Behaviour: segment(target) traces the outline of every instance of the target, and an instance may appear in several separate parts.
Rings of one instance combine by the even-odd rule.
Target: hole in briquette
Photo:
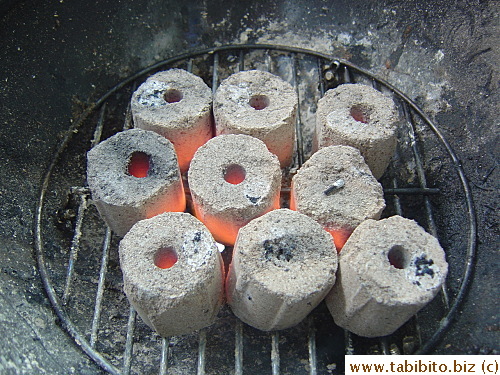
[[[128,166],[128,174],[135,177],[139,178],[143,178],[148,176],[149,168],[150,170],[150,156],[143,152],[137,151],[132,153],[129,159]]]
[[[246,174],[245,169],[241,166],[236,164],[232,164],[227,167],[224,171],[224,180],[229,183],[236,185],[239,184],[245,180]]]
[[[401,246],[397,245],[395,245],[389,251],[387,256],[389,261],[392,266],[398,269],[403,269],[407,267],[409,263],[408,255],[406,250]]]
[[[267,96],[263,95],[255,95],[250,98],[249,102],[250,106],[257,110],[261,110],[265,108],[270,104],[269,99]]]
[[[361,105],[355,105],[351,107],[350,114],[354,120],[363,123],[368,123],[370,119],[369,116],[369,109]]]
[[[183,99],[183,95],[180,90],[174,89],[168,89],[164,94],[164,98],[167,103],[173,103],[181,101]]]
[[[166,269],[170,268],[176,263],[178,259],[177,255],[175,251],[172,247],[163,247],[165,248],[160,248],[156,253],[154,259],[154,265],[162,269]]]

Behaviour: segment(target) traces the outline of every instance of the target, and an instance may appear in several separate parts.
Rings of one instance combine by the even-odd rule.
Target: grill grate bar
[[[186,66],[186,70],[191,73],[192,73],[193,67],[193,58],[189,58],[191,59],[188,59]]]
[[[280,373],[280,362],[279,341],[279,331],[275,331],[271,333],[271,359],[272,371],[272,375],[279,375]]]
[[[242,375],[243,373],[243,324],[241,320],[237,319],[235,325],[235,375]]]
[[[354,79],[353,81],[352,75],[348,66],[344,65],[344,70],[343,68],[342,74],[343,82],[345,83],[349,83],[353,82],[354,84]]]
[[[323,97],[325,92],[325,85],[323,73],[323,59],[321,58],[317,58],[317,62],[319,81],[319,89],[320,97]]]
[[[219,58],[219,54],[216,52],[215,51],[213,58],[213,68],[212,87],[212,93],[215,94],[215,92],[218,86],[218,76]]]
[[[345,355],[354,355],[354,350],[352,338],[352,334],[348,330],[344,330],[344,339]],[[319,87],[320,97],[323,97],[326,91],[325,88],[326,88],[324,80],[323,69],[323,60],[320,58],[318,58],[318,66],[320,78],[320,83]],[[335,74],[337,77],[338,73],[338,69],[335,69]],[[350,79],[350,75],[351,74],[347,73],[347,78]],[[336,61],[334,61],[333,64],[337,63],[337,68],[339,63]],[[347,66],[346,69],[347,72]]]
[[[421,195],[425,196],[432,195],[439,195],[440,193],[440,189],[436,188],[432,188],[424,187],[423,188],[413,187],[401,188],[395,187],[393,188],[385,188],[384,190],[384,194],[387,195]]]
[[[416,170],[419,181],[421,188],[426,189],[427,187],[427,183],[423,166],[422,160],[419,153],[418,148],[417,141],[415,133],[415,125],[414,121],[407,104],[403,102],[402,106],[408,129],[408,134],[410,139],[410,143],[413,153],[416,165]],[[427,216],[429,230],[433,236],[437,237],[437,232],[435,223],[432,212],[432,209],[430,205],[430,201],[426,198],[424,198],[425,208]]]
[[[314,319],[313,315],[309,315],[308,320],[308,342],[309,364],[309,375],[317,375],[317,363],[316,340],[316,331]]]
[[[416,126],[412,115],[406,103],[401,102],[408,129],[408,134],[410,138],[410,142],[416,165],[417,176],[422,189],[427,189],[427,183],[422,161],[418,150],[417,141],[415,133],[415,128]],[[438,238],[436,225],[432,211],[431,203],[428,196],[424,195],[424,204],[428,222],[429,231],[434,237]],[[447,290],[447,283],[444,281],[441,288],[441,293],[443,302],[447,310],[450,310],[449,298]]]
[[[168,368],[169,340],[165,338],[162,338],[161,351],[161,359],[160,364],[159,375],[166,375],[167,373]]]
[[[101,140],[104,123],[105,116],[107,103],[105,102],[101,108],[99,115],[99,117],[96,128],[95,129],[93,138],[91,141],[91,147],[93,147],[97,145],[100,141]]]
[[[302,131],[302,123],[300,107],[300,93],[298,81],[297,64],[297,58],[295,53],[292,53],[291,56],[292,78],[292,85],[295,89],[297,96],[298,100],[296,116],[295,127],[296,133],[296,137],[297,157],[298,167],[302,166],[304,162],[303,138]]]
[[[123,369],[122,371],[123,375],[129,375],[130,373],[132,359],[133,349],[133,337],[135,328],[136,312],[134,308],[130,305],[129,316],[127,326],[126,341],[123,359]]]
[[[401,200],[398,194],[402,193],[400,192],[399,192],[395,194],[394,193],[393,198],[396,214],[400,216],[403,216],[402,208],[401,204]],[[392,182],[394,191],[399,191],[397,180],[396,178],[393,178]]]
[[[100,317],[102,309],[102,302],[105,285],[105,280],[107,269],[109,251],[112,233],[110,228],[106,225],[106,230],[104,242],[103,247],[103,251],[100,271],[97,291],[93,318],[92,323],[90,342],[90,346],[94,348],[97,340]]]
[[[243,375],[243,355],[244,351],[243,344],[243,324],[241,320],[237,319],[235,323],[235,328],[234,326],[235,334],[235,347],[234,351],[235,361],[235,375]],[[245,60],[244,62],[245,55],[243,50],[240,50],[238,62],[237,71],[240,72],[244,70],[245,64]]]
[[[265,62],[267,70],[267,71],[271,72],[272,64],[272,58],[269,50],[266,50],[265,53]]]
[[[197,375],[205,375],[205,364],[206,346],[207,342],[206,333],[206,328],[204,328],[199,331],[199,339],[198,354],[198,358]]]
[[[130,102],[127,106],[126,113],[125,122],[124,120],[123,130],[127,130],[132,128],[133,127],[133,123],[131,111],[131,106]],[[135,89],[132,90],[135,91]]]
[[[70,291],[74,270],[74,266],[77,259],[80,246],[80,241],[82,234],[82,230],[81,232],[85,212],[88,206],[88,195],[84,192],[80,192],[80,201],[78,209],[75,228],[71,246],[67,273],[65,286],[62,299],[64,306],[68,302]]]
[[[409,190],[419,190],[417,189],[402,189],[398,187],[397,179],[394,176],[392,179],[392,189],[384,189],[384,194],[388,194],[393,193],[393,202],[395,209],[396,214],[403,217],[403,212],[402,208],[401,201],[399,194],[406,194]],[[419,321],[418,314],[415,314],[412,319],[413,324],[419,341],[419,347],[422,341]],[[380,84],[376,80],[372,79],[372,86],[376,89],[380,91]],[[395,154],[395,158],[399,160],[399,152],[396,148]],[[440,189],[435,189],[438,194]],[[414,194],[419,194],[419,192],[415,191]],[[425,188],[420,190],[426,190]],[[403,345],[403,351],[404,349],[404,343]],[[404,353],[407,354],[412,354],[410,353]]]
[[[350,71],[349,67],[345,66],[344,64],[342,71],[342,78],[344,83],[355,83],[353,76]],[[382,349],[382,353],[385,355],[390,354],[388,347],[387,339],[386,337],[382,337],[381,339],[380,337],[380,346]],[[352,333],[348,332],[349,338],[352,345],[352,339],[351,334]],[[353,353],[354,355],[354,349],[353,351],[352,355]]]
[[[342,74],[342,78],[344,83],[356,83],[352,74],[348,66],[344,64],[341,74]],[[380,340],[380,346],[382,349],[382,354],[386,355],[391,354],[389,350],[389,344],[387,341],[387,337],[381,337]],[[350,332],[349,335],[350,337]]]
[[[386,355],[390,355],[391,353],[387,337],[383,337],[381,338],[380,339],[380,346],[382,350],[382,354]]]
[[[347,330],[344,330],[344,338],[345,354],[348,355],[354,355],[354,350],[352,336],[351,332]]]
[[[243,71],[244,69],[244,57],[245,55],[244,50],[240,50],[239,55],[238,71]]]

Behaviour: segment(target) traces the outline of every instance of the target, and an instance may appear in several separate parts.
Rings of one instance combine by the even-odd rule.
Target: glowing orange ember
[[[143,152],[134,152],[130,157],[128,164],[128,171],[129,175],[139,178],[143,178],[148,176],[150,165],[150,156]]]
[[[325,228],[332,236],[338,253],[339,253],[350,236],[352,232],[348,230],[344,229],[333,229]]]
[[[248,223],[249,221],[242,223],[238,223],[228,220],[224,220],[209,214],[204,213],[196,203],[194,205],[195,216],[204,223],[211,233],[216,241],[228,246],[233,246],[236,241],[239,229]],[[260,216],[275,209],[280,209],[280,197],[279,191],[271,207],[260,215]]]
[[[167,212],[184,212],[186,208],[186,199],[182,182],[177,188],[169,194],[164,197],[161,201],[156,201],[155,204],[149,205],[146,209],[146,218],[151,218],[162,213]]]
[[[212,125],[200,128],[199,126],[184,131],[180,134],[172,134],[171,136],[167,135],[166,136],[173,144],[176,152],[180,169],[183,173],[187,171],[190,163],[196,151],[209,140],[213,137],[213,131],[211,126]],[[202,121],[210,121],[206,119]]]
[[[338,254],[339,253],[349,237],[351,236],[352,230],[345,229],[341,229],[323,228],[327,231],[332,235]],[[293,193],[293,185],[292,187],[292,191],[290,195],[290,209],[297,211],[296,205],[296,201],[295,197]]]
[[[236,185],[239,184],[245,180],[246,174],[244,168],[239,165],[235,164],[232,164],[225,169],[224,174],[224,178],[226,182]]]
[[[154,262],[155,266],[156,266],[162,269],[166,269],[170,268],[177,262],[178,258],[176,253],[174,249],[170,247],[166,247],[168,248],[161,248],[157,251],[155,255]]]
[[[291,189],[290,196],[290,200],[289,205],[291,210],[297,211],[296,206],[296,201],[295,196],[293,190],[293,184]]]

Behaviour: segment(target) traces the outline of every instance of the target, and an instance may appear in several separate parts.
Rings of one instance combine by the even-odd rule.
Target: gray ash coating
[[[112,230],[119,236],[124,236],[133,225],[140,220],[168,211],[181,212],[185,210],[185,197],[177,159],[172,143],[156,133],[139,129],[132,129],[118,133],[97,145],[87,153],[87,181],[92,194],[92,198],[100,213]],[[145,177],[139,178],[127,173],[131,157],[136,151],[146,154],[149,159],[149,169]]]
[[[235,315],[251,326],[265,331],[288,328],[300,322],[311,310],[319,304],[335,282],[335,274],[337,267],[337,254],[331,236],[314,220],[300,213],[286,209],[279,209],[270,212],[252,221],[240,230],[234,249],[233,258],[226,281],[226,290],[228,301]]]
[[[119,133],[98,144],[87,153],[87,181],[91,190],[93,199],[100,200],[112,205],[140,205],[151,196],[155,195],[167,185],[180,180],[175,151],[170,141],[153,132],[139,129],[131,129]],[[150,158],[150,165],[147,178],[136,178],[127,172],[130,156],[137,151],[147,154]]]
[[[186,213],[171,213],[162,214],[139,222],[128,232],[120,243],[119,251],[124,283],[124,290],[129,300],[146,324],[155,330],[163,337],[190,333],[213,323],[221,306],[223,298],[223,276],[222,259],[212,236],[199,220]],[[156,263],[155,259],[158,249],[169,248],[176,253],[177,261],[169,268],[160,268]]]
[[[393,216],[386,219],[365,221],[356,228],[342,249],[339,259],[339,276],[331,292],[326,298],[326,302],[336,324],[361,336],[370,337],[383,336],[391,334],[434,298],[443,284],[448,272],[448,265],[445,259],[445,254],[438,241],[415,222],[400,216]],[[391,262],[391,252],[397,248],[397,256],[392,258],[397,262]]]
[[[332,145],[347,145],[359,149],[374,176],[378,179],[383,175],[396,149],[396,131],[400,119],[398,111],[392,99],[371,87],[364,84],[343,84],[334,89],[328,90],[318,102],[316,129],[317,137],[316,141],[319,148]],[[357,115],[352,114],[354,109]]]
[[[345,229],[351,231],[363,221],[369,219],[378,219],[385,207],[385,201],[383,195],[382,187],[374,177],[358,150],[348,146],[330,146],[319,150],[302,166],[292,180],[292,193],[296,203],[296,207],[298,211],[311,217],[328,229]],[[333,191],[329,192],[334,185]]]
[[[199,118],[204,116],[211,111],[212,98],[212,94],[210,89],[201,78],[182,69],[171,69],[166,71],[161,71],[150,77],[134,92],[131,102],[132,113],[133,113],[136,128],[145,126],[150,127],[182,129],[194,125]],[[180,100],[170,103],[165,100],[165,94],[170,90],[175,90],[181,94]],[[161,134],[161,129],[157,131]]]
[[[182,172],[188,171],[190,161],[197,149],[212,137],[212,92],[200,77],[181,69],[172,69],[161,71],[148,78],[133,94],[130,105],[135,127],[156,132],[172,142],[177,152],[179,165]]]
[[[279,77],[268,72],[257,70],[247,70],[232,75],[220,83],[214,97],[214,115],[217,135],[224,134],[245,134],[253,136],[263,141],[271,152],[277,155],[282,168],[288,166],[292,160],[295,137],[295,123],[298,99],[293,87]],[[252,99],[257,99],[258,105],[252,105]],[[264,100],[265,105],[260,106]]]
[[[231,220],[244,223],[267,210],[271,207],[279,190],[281,181],[281,172],[277,157],[269,152],[262,141],[247,135],[231,135],[216,136],[199,149],[192,160],[188,175],[189,184],[194,202],[199,205],[200,209],[208,213],[225,216]],[[230,165],[239,165],[245,172],[245,178],[240,184],[233,184],[224,180],[224,172]]]

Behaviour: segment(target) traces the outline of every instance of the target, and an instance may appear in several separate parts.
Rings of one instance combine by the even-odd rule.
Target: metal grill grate
[[[431,119],[412,101],[395,87],[346,61],[313,51],[274,45],[239,45],[217,47],[168,59],[141,71],[117,85],[84,111],[67,132],[47,171],[41,188],[36,214],[35,240],[40,272],[51,303],[63,326],[85,352],[105,370],[112,374],[148,373],[171,374],[269,373],[276,374],[328,374],[341,372],[344,354],[373,354],[426,353],[432,349],[450,324],[470,282],[476,245],[476,226],[474,209],[468,184],[458,158]],[[385,215],[399,214],[416,220],[444,244],[450,264],[449,278],[454,284],[443,287],[441,296],[393,335],[378,339],[360,338],[335,326],[325,307],[321,305],[299,326],[281,332],[263,333],[243,324],[225,307],[215,325],[193,334],[180,337],[160,338],[142,323],[124,297],[117,259],[117,240],[99,217],[85,186],[85,152],[101,140],[132,125],[129,102],[131,92],[152,73],[174,67],[181,67],[203,77],[215,91],[219,80],[237,71],[252,68],[264,69],[281,76],[296,88],[300,103],[296,125],[297,141],[294,165],[286,171],[289,178],[311,153],[311,141],[315,104],[328,88],[347,82],[364,82],[393,95],[405,120],[399,135],[398,151],[389,170],[381,180],[388,205]],[[459,239],[448,241],[447,220],[457,222],[464,230]],[[462,199],[464,208],[463,212],[446,212],[446,202],[452,199]],[[439,165],[439,174],[452,179],[451,185],[438,186],[440,180],[433,171],[428,178],[429,165]],[[446,244],[465,243],[467,247],[456,249]],[[290,189],[285,181],[283,188],[285,195]]]

